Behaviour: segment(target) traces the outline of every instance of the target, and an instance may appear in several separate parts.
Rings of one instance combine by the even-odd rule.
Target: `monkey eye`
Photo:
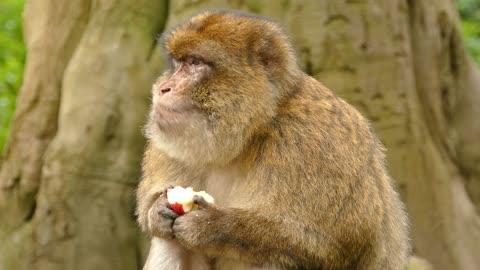
[[[197,65],[202,64],[202,61],[197,58],[191,57],[190,57],[186,59],[187,64],[193,65]]]

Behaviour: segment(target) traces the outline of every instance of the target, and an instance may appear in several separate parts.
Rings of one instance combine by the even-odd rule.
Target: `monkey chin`
[[[183,109],[179,110],[167,108],[162,106],[156,106],[153,109],[152,115],[153,120],[158,126],[160,129],[165,131],[165,132],[178,130],[184,128],[187,123],[188,116],[193,113],[192,109]]]
[[[200,112],[193,111],[177,117],[175,121],[161,120],[157,119],[155,110],[151,110],[149,120],[144,129],[145,136],[147,137],[154,147],[172,158],[193,166],[205,166],[214,164],[218,165],[225,164],[229,162],[239,155],[243,146],[243,137],[240,130],[230,129],[227,135],[222,136],[218,136],[216,132],[217,127],[208,121],[208,117]]]
[[[198,163],[200,158],[206,161],[213,158],[215,148],[213,136],[206,117],[198,112],[193,111],[185,112],[167,112],[161,111],[159,114],[156,109],[152,109],[150,115],[148,122],[144,128],[145,135],[155,147],[172,158],[190,164]]]

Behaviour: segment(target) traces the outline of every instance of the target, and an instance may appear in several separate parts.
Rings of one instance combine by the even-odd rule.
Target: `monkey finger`
[[[158,214],[163,216],[167,218],[174,219],[175,219],[180,215],[178,214],[169,208],[163,207],[157,211]]]
[[[174,186],[170,184],[166,184],[164,187],[164,192],[166,193],[167,190],[175,188],[174,187]]]
[[[193,199],[194,203],[198,205],[199,209],[203,209],[210,208],[213,206],[205,200],[202,196],[196,195],[195,195]]]

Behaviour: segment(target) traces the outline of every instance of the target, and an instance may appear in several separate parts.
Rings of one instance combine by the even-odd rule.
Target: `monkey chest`
[[[248,205],[249,197],[254,189],[254,185],[248,181],[246,174],[239,169],[235,168],[230,170],[222,169],[215,169],[208,172],[204,181],[204,187],[207,192],[215,198],[215,203],[223,206],[234,207],[239,207]]]

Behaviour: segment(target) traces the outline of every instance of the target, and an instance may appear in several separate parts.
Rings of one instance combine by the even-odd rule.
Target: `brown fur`
[[[406,214],[385,168],[383,148],[366,119],[356,110],[316,80],[304,74],[298,67],[292,48],[286,37],[275,23],[246,14],[226,12],[207,12],[194,17],[168,34],[165,39],[165,49],[172,58],[181,59],[191,56],[198,57],[213,67],[213,72],[188,93],[205,118],[205,127],[212,135],[175,133],[165,140],[193,143],[178,154],[174,143],[162,149],[163,139],[158,139],[162,131],[155,128],[155,123],[151,120],[146,128],[150,139],[143,162],[143,179],[137,192],[138,206],[138,221],[144,230],[163,239],[162,245],[175,245],[193,256],[203,256],[212,269],[255,269],[259,267],[285,269],[327,269],[396,270],[405,269],[409,248]],[[171,220],[167,232],[174,240],[169,240],[149,226],[149,211],[156,201],[165,184],[191,186],[196,190],[205,190],[216,198],[216,203]],[[197,148],[207,148],[201,156],[196,155]],[[190,263],[190,269],[201,268]],[[197,135],[206,141],[197,141]],[[178,260],[185,260],[183,254]]]

